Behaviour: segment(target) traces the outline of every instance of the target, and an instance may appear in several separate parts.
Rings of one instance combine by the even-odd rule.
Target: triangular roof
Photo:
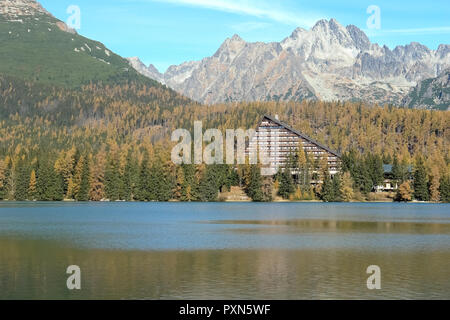
[[[339,158],[341,158],[341,154],[337,152],[332,150],[320,143],[306,135],[294,129],[288,125],[271,116],[265,114],[262,120],[267,119],[290,131],[304,139],[313,144],[323,149]]]

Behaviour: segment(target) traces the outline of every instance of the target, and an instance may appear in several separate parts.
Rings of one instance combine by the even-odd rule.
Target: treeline
[[[404,159],[401,162],[395,153],[393,157],[371,154],[362,155],[353,149],[343,155],[341,167],[338,174],[330,175],[326,159],[320,159],[310,160],[303,150],[293,153],[285,167],[280,170],[274,178],[274,185],[278,195],[287,200],[321,200],[327,202],[343,202],[372,200],[377,187],[383,185],[386,179],[394,186],[397,186],[393,201],[408,201],[415,200],[419,201],[450,202],[450,179],[448,164],[439,168],[440,164],[432,161],[427,162],[419,154],[411,164]],[[392,170],[386,174],[384,168],[385,164],[392,165]]]
[[[55,160],[47,155],[37,158],[30,159],[23,155],[14,160],[8,157],[0,161],[0,199],[23,201],[27,200],[52,201],[68,200],[87,201],[115,200],[134,201],[167,201],[171,200],[188,201],[217,201],[220,191],[240,184],[241,178],[231,166],[226,165],[200,166],[190,165],[174,166],[163,150],[159,149],[155,151],[146,149],[139,152],[138,156],[130,149],[124,156],[114,144],[107,154],[103,149],[95,155],[81,153],[78,149],[73,148],[66,152],[61,152]]]
[[[301,149],[291,155],[286,165],[273,177],[261,176],[261,165],[187,165],[176,166],[171,162],[168,150],[162,146],[121,149],[113,142],[107,150],[103,149],[95,154],[84,153],[74,147],[67,151],[62,151],[55,157],[42,153],[40,157],[30,158],[24,153],[14,158],[8,157],[0,161],[0,200],[36,201],[58,201],[65,200],[88,201],[120,200],[127,201],[219,201],[224,200],[221,194],[230,190],[232,186],[240,186],[253,201],[271,201],[278,197],[288,200],[321,200],[326,202],[357,201],[371,200],[370,196],[377,186],[382,185],[385,179],[383,164],[392,163],[391,183],[399,185],[395,200],[400,201],[410,201],[414,199],[421,201],[450,202],[450,176],[445,168],[446,173],[440,174],[435,170],[430,170],[425,160],[419,155],[413,164],[399,160],[396,154],[393,158],[370,154],[363,155],[353,150],[343,155],[340,173],[330,176],[326,158],[312,159]]]
[[[16,148],[25,148],[36,154],[42,149],[66,150],[74,145],[86,152],[98,149],[112,140],[119,144],[141,144],[145,142],[155,143],[169,140],[171,132],[179,128],[191,129],[195,120],[202,120],[204,128],[231,129],[244,128],[255,128],[264,114],[279,115],[281,120],[342,154],[354,148],[360,152],[394,156],[394,152],[401,158],[410,161],[417,153],[427,157],[437,152],[442,159],[449,157],[450,125],[450,113],[443,111],[413,110],[389,106],[375,107],[359,102],[331,102],[309,101],[284,103],[280,102],[265,102],[222,104],[211,106],[192,104],[186,99],[160,87],[150,87],[132,83],[113,86],[89,85],[77,91],[24,82],[0,76],[0,156],[16,154]]]
[[[275,198],[334,201],[364,200],[370,198],[370,191],[381,181],[380,164],[393,164],[397,161],[399,167],[412,169],[408,177],[398,176],[401,192],[397,198],[401,200],[416,199],[445,200],[449,174],[450,112],[402,109],[389,106],[377,107],[358,102],[322,102],[318,101],[237,103],[206,106],[196,104],[160,86],[154,87],[131,82],[119,85],[90,84],[78,90],[46,86],[0,76],[0,195],[2,199],[55,200],[65,199],[80,200],[159,200],[206,201],[219,200],[219,192],[235,185],[243,188],[254,201],[269,201]],[[177,128],[192,130],[194,121],[201,120],[204,128],[231,129],[256,127],[264,114],[279,115],[281,120],[334,150],[345,154],[341,175],[334,179],[321,174],[325,170],[319,160],[314,161],[305,155],[294,155],[290,166],[298,169],[298,175],[290,176],[281,172],[273,179],[261,178],[256,167],[242,166],[236,169],[224,166],[192,166],[176,167],[170,161],[170,134]],[[417,176],[418,159],[422,159],[424,169]],[[310,181],[321,181],[311,187]]]

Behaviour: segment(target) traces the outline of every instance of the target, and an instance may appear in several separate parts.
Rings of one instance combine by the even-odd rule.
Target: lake
[[[0,299],[450,299],[450,204],[344,203],[123,203],[34,203],[2,202],[0,206]],[[71,265],[78,265],[81,269],[81,290],[68,290],[66,268]],[[366,268],[374,264],[381,268],[381,290],[368,290]]]

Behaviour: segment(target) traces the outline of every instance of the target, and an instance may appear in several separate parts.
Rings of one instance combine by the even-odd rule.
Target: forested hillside
[[[365,158],[370,154],[391,164],[395,159],[405,167],[422,159],[425,167],[427,189],[431,196],[431,188],[438,190],[449,174],[450,117],[448,112],[402,109],[391,107],[373,107],[358,103],[303,102],[299,103],[242,103],[207,106],[198,105],[162,87],[151,87],[131,82],[119,85],[107,85],[91,84],[75,90],[27,82],[4,76],[0,78],[0,193],[2,199],[58,200],[62,199],[95,200],[107,199],[148,200],[217,200],[218,191],[238,184],[247,190],[252,176],[257,180],[256,190],[272,189],[272,184],[257,176],[255,168],[240,168],[237,172],[226,166],[191,166],[175,167],[170,160],[170,133],[177,128],[191,129],[195,120],[202,120],[204,129],[255,128],[264,114],[279,115],[280,119],[342,154],[352,150],[357,154],[352,161],[361,165],[376,161]],[[258,200],[268,200],[267,193],[252,195]],[[351,187],[358,189],[356,173],[353,172]],[[309,190],[308,198],[320,197],[320,193]],[[287,197],[296,192],[288,189]],[[366,188],[356,192],[367,192],[370,188]]]
[[[151,86],[162,86],[155,81],[138,74],[134,69],[130,67],[127,61],[107,48],[102,43],[84,37],[67,27],[65,23],[55,18],[47,12],[30,7],[25,11],[27,7],[19,7],[19,13],[14,16],[0,13],[0,70],[1,74],[39,83],[51,84],[63,87],[77,88],[90,83],[100,83],[117,84],[133,80]],[[10,2],[0,6],[12,6]]]

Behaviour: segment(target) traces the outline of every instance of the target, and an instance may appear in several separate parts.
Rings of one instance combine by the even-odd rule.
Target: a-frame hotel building
[[[279,169],[284,167],[290,154],[297,151],[300,145],[303,148],[309,159],[314,160],[327,157],[329,170],[330,175],[338,173],[341,161],[341,155],[316,141],[304,134],[279,121],[278,116],[272,117],[266,114],[261,121],[257,129],[255,134],[249,143],[248,152],[256,152],[259,148],[259,155],[263,154],[266,157],[265,164],[266,175],[275,174]]]

